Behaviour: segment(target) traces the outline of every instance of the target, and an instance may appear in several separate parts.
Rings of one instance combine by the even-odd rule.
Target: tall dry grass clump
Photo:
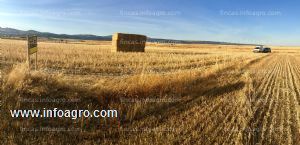
[[[13,90],[19,90],[23,88],[26,83],[25,81],[29,78],[30,75],[28,67],[29,66],[24,63],[22,64],[18,64],[13,66],[12,70],[10,72],[7,76],[6,87],[10,87]]]

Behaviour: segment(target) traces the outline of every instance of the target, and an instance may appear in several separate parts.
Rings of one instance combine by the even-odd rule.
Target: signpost
[[[30,55],[35,53],[36,58],[35,59],[35,70],[37,70],[37,49],[38,51],[37,44],[37,36],[33,35],[35,36],[27,36],[28,46],[28,50],[27,48],[28,55],[27,59],[29,68],[30,70]]]

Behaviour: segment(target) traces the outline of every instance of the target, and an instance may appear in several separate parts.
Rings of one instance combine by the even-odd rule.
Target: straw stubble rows
[[[67,119],[46,121],[30,119],[26,120],[12,120],[8,118],[2,119],[1,129],[8,133],[1,136],[7,143],[32,142],[32,137],[43,142],[50,143],[49,138],[57,140],[63,143],[70,143],[69,138],[74,138],[71,142],[83,144],[96,143],[109,144],[113,143],[126,144],[224,144],[300,144],[300,53],[299,49],[281,48],[274,49],[272,54],[256,54],[251,52],[252,46],[191,45],[165,45],[147,44],[145,53],[111,53],[109,44],[105,43],[89,44],[81,43],[77,44],[64,44],[44,42],[39,43],[39,70],[28,75],[22,65],[13,65],[25,61],[24,47],[26,46],[24,41],[3,40],[1,46],[4,56],[5,83],[3,87],[4,94],[9,94],[3,101],[10,102],[7,107],[57,107],[56,104],[26,104],[21,102],[15,103],[14,99],[21,96],[33,98],[42,96],[64,98],[80,98],[82,102],[75,104],[57,104],[63,107],[88,107],[92,109],[107,107],[112,107],[120,111],[120,116],[117,127],[113,125],[107,128],[107,124],[113,124],[115,120],[102,120],[82,119],[75,123]],[[50,126],[54,123],[66,127],[79,127],[83,132],[59,132],[60,136],[52,132],[45,132],[37,136],[31,133],[24,134],[17,129],[23,125],[38,126],[37,121]],[[174,99],[170,102],[142,102],[146,99]],[[129,99],[136,99],[132,102],[121,102]],[[7,122],[17,122],[14,126]]]

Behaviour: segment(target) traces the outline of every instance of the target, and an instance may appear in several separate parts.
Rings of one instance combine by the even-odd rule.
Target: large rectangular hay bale
[[[147,37],[143,35],[131,34],[119,33],[115,33],[112,38],[112,52],[145,52],[145,46],[147,38]]]

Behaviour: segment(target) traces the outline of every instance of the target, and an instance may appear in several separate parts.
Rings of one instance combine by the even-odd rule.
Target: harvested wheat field
[[[300,47],[273,47],[272,53],[267,54],[259,53],[252,53],[253,46],[237,45],[179,44],[174,45],[147,43],[144,53],[111,53],[111,42],[54,43],[45,41],[38,44],[38,71],[29,71],[25,63],[26,57],[26,42],[21,40],[11,40],[1,39],[0,48],[2,52],[2,71],[3,75],[1,116],[0,121],[1,132],[0,139],[3,144],[146,144],[296,144],[300,144]],[[79,118],[74,120],[69,118],[11,118],[9,109],[41,109],[43,108],[82,109],[112,108],[118,110],[118,118]],[[22,130],[22,128],[41,128],[39,127],[58,128],[73,128],[73,131],[38,131]],[[23,99],[44,99],[54,99],[77,100],[73,102],[27,102]]]

